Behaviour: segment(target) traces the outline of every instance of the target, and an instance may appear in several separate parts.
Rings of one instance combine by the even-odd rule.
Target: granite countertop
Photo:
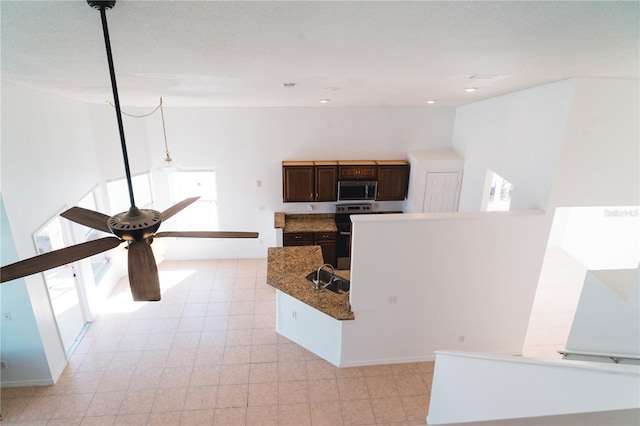
[[[337,232],[337,228],[335,224],[334,214],[325,213],[313,214],[291,214],[275,213],[274,220],[274,224],[275,228],[282,228],[284,233],[311,232]]]
[[[353,320],[354,316],[349,303],[349,292],[342,294],[337,294],[326,290],[322,292],[317,291],[312,288],[312,283],[304,277],[324,263],[320,246],[309,246],[274,247],[268,248],[268,259],[267,284],[338,320]],[[336,276],[345,275],[336,270]]]

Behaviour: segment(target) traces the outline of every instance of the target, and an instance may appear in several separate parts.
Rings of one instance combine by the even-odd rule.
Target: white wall
[[[636,408],[640,407],[640,370],[636,367],[574,361],[554,361],[525,359],[514,357],[502,357],[450,352],[437,353],[427,423],[432,424],[458,423],[502,419],[510,419],[571,413],[579,413]],[[518,420],[512,420],[512,424],[520,424]],[[553,424],[544,421],[540,424]]]
[[[640,219],[638,206],[614,206],[598,207],[556,207],[554,220],[548,245],[561,248],[581,263],[588,269],[614,269],[635,268],[640,262]]]
[[[343,323],[342,365],[361,365],[433,359],[434,351],[446,349],[513,354],[521,353],[543,257],[549,225],[548,217],[540,212],[520,211],[435,214],[363,215],[353,218],[353,243],[351,285],[351,302],[356,320]]]
[[[466,105],[457,109],[453,141],[453,148],[465,158],[465,166],[459,206],[460,211],[480,211],[483,188],[487,169],[492,170],[514,185],[511,210],[532,209],[546,210],[558,161],[559,151],[564,139],[568,116],[572,103],[575,80],[566,80]]]
[[[7,363],[8,368],[0,373],[0,386],[25,386],[52,383],[52,375],[49,369],[35,316],[31,304],[24,280],[16,280],[11,282],[3,283],[0,287],[0,303],[2,314],[10,314],[11,320],[2,318],[0,338],[0,359]],[[4,208],[4,204],[0,197],[0,219],[2,258],[2,263],[9,263],[19,260],[14,246],[11,232]]]
[[[37,254],[32,234],[39,228],[65,208],[73,205],[99,181],[98,164],[93,145],[86,105],[3,82],[2,87],[2,165],[1,169],[2,195],[18,258],[23,259]],[[55,317],[51,307],[45,283],[41,273],[24,278],[47,360],[49,375],[42,380],[56,380],[66,364],[66,355],[58,334]]]
[[[636,206],[640,204],[640,92],[638,80],[595,79],[577,79],[567,123],[565,136],[553,185],[552,206],[557,207],[586,206]]]
[[[166,254],[167,258],[190,257],[265,257],[267,247],[276,246],[276,233],[273,227],[273,213],[278,211],[295,212],[307,212],[308,203],[282,203],[282,160],[360,159],[407,159],[407,151],[444,148],[450,145],[455,110],[451,108],[257,108],[179,108],[166,106],[164,110],[168,142],[172,157],[184,167],[215,168],[218,181],[219,227],[224,230],[255,231],[260,232],[260,240],[237,241],[177,240],[172,242]],[[159,164],[164,157],[161,123],[146,119],[152,164]],[[334,212],[334,203],[314,203],[314,212]],[[158,193],[169,192],[161,187],[162,179],[158,179]],[[262,180],[262,188],[256,188],[256,180]],[[401,210],[401,202],[394,207]]]
[[[640,357],[640,269],[588,271],[566,345],[567,350],[583,352],[614,354],[626,354]]]

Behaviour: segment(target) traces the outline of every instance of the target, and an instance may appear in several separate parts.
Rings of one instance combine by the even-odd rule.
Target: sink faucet
[[[330,264],[326,263],[326,264],[321,265],[318,269],[316,273],[316,278],[317,279],[313,280],[315,290],[322,290],[328,285],[332,282],[334,274],[335,274],[334,269],[334,267]],[[331,278],[327,283],[322,282],[320,278],[320,273],[321,271],[325,266],[331,268],[332,277]]]

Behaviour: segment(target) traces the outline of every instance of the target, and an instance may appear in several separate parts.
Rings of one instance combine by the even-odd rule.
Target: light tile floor
[[[279,425],[425,424],[434,365],[430,362],[347,368],[337,368],[275,333],[275,290],[266,284],[266,260],[164,261],[160,266],[163,286],[163,301],[155,303],[131,303],[127,281],[121,282],[77,348],[59,381],[51,386],[1,389],[3,425],[23,424],[34,425]],[[536,358],[561,359],[556,351],[564,347],[586,272],[583,266],[560,249],[548,249],[541,273],[523,355]]]
[[[4,388],[1,395],[3,425],[23,424],[34,425],[323,425],[425,424],[434,365],[430,362],[347,368],[337,368],[275,332],[275,290],[266,284],[266,259],[163,262],[160,266],[163,294],[161,303],[132,303],[126,280],[121,282],[71,357],[69,365],[55,385],[39,387]]]

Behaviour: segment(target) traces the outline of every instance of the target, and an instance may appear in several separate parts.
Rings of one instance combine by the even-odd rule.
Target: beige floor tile
[[[84,416],[94,395],[92,394],[72,394],[70,395],[63,395],[57,408],[51,417],[53,419],[82,417]],[[3,401],[2,407],[4,415],[4,399]]]
[[[417,363],[403,363],[399,364],[391,364],[391,368],[394,375],[404,375],[420,373],[420,371]]]
[[[123,370],[109,374],[105,374],[102,379],[99,385],[100,392],[118,391],[122,391],[127,390],[131,381],[135,370],[131,369],[127,370]]]
[[[261,406],[252,406],[250,405],[247,409],[246,425],[251,426],[271,426],[278,425],[279,421],[279,405]]]
[[[215,411],[214,407],[209,409],[191,410],[182,412],[182,415],[179,423],[181,426],[186,425],[201,426],[208,425],[212,425],[214,421],[214,415]]]
[[[219,408],[215,410],[213,425],[223,425],[227,426],[236,425],[245,425],[246,423],[247,407],[234,407],[230,408]]]
[[[226,335],[225,346],[250,346],[252,341],[253,329],[239,329],[237,330],[228,330]]]
[[[225,364],[249,364],[251,356],[251,346],[227,346],[224,350],[223,360],[222,363]]]
[[[275,344],[271,344],[267,345],[257,345],[251,346],[251,354],[250,363],[256,363],[275,362],[278,360],[277,345]]]
[[[116,415],[105,415],[101,416],[85,416],[82,421],[81,426],[111,426],[115,423]]]
[[[363,371],[365,376],[371,376],[392,375],[393,371],[391,365],[386,364],[384,365],[377,365],[363,366]]]
[[[156,389],[159,387],[162,377],[163,373],[163,369],[149,368],[135,370],[132,376],[129,386],[128,390]]]
[[[289,404],[308,403],[309,401],[308,381],[292,381],[284,382],[278,382],[279,404]]]
[[[250,364],[249,383],[258,383],[273,382],[278,381],[278,363],[273,362],[271,363],[266,363]]]
[[[183,410],[188,388],[186,387],[176,387],[172,388],[162,388],[157,391],[153,405],[151,410],[154,412],[178,411]]]
[[[219,347],[199,347],[197,352],[195,361],[194,366],[209,365],[213,365],[222,364],[224,353],[224,345]]]
[[[339,395],[337,383],[337,379],[321,379],[317,380],[308,380],[308,386],[310,398],[310,401],[315,402],[335,401],[339,401]]]
[[[404,410],[401,399],[398,397],[393,397],[391,398],[373,398],[371,401],[376,423],[382,423],[403,422],[407,419]]]
[[[241,384],[249,384],[249,378],[250,364],[222,364],[220,371],[220,378],[219,383],[220,385]]]
[[[395,382],[396,386],[399,396],[412,396],[427,395],[428,391],[427,387],[424,382],[422,374],[418,373],[416,374],[398,375],[394,377]]]
[[[252,331],[252,345],[260,345],[277,344],[278,341],[277,336],[278,336],[274,328],[257,328],[259,329],[254,328]],[[273,304],[270,301],[269,304]]]
[[[307,376],[309,380],[316,379],[327,379],[336,378],[336,372],[337,368],[328,362],[319,358],[318,360],[307,360],[306,362]]]
[[[418,368],[421,373],[431,373],[434,371],[435,365],[435,361],[428,361],[426,362],[421,362],[417,363]]]
[[[188,388],[184,406],[184,410],[191,410],[214,409],[216,405],[218,390],[218,386],[200,386],[196,387],[190,387]]]
[[[225,330],[215,330],[211,331],[205,331],[201,332],[201,334],[198,349],[214,347],[223,347],[226,341],[227,331]]]
[[[118,411],[124,397],[124,393],[119,391],[114,391],[112,392],[99,392],[95,394],[87,410],[86,415],[91,417],[96,416],[109,416],[118,414]]]
[[[249,384],[248,405],[249,407],[256,406],[266,406],[277,405],[279,402],[279,393],[278,391],[279,387],[277,382],[271,382],[269,383],[255,383]]]
[[[148,420],[149,413],[139,413],[135,414],[121,414],[117,415],[115,421],[114,426],[127,426],[142,425],[146,425]]]
[[[366,377],[351,377],[349,378],[341,378],[337,379],[337,383],[340,397],[341,400],[353,400],[368,399],[370,398],[366,380]]]
[[[143,413],[150,412],[156,397],[157,389],[138,389],[136,390],[130,390],[126,392],[124,396],[118,412],[120,414]]]
[[[159,425],[167,426],[171,426],[180,425],[181,420],[183,411],[174,411],[172,412],[150,412],[148,419],[148,425],[161,426]]]
[[[396,382],[394,376],[370,376],[366,378],[367,387],[371,398],[377,398],[398,397],[399,395],[396,385]]]
[[[247,383],[240,385],[229,385],[219,386],[216,407],[219,408],[225,408],[246,407],[248,400],[248,391],[249,387]]]
[[[278,361],[278,381],[289,381],[306,380],[307,378],[306,361],[288,361],[282,362]]]
[[[72,418],[68,418],[54,419],[49,420],[46,424],[46,426],[78,426],[82,424],[84,418],[82,417],[76,417]]]
[[[298,345],[291,342],[285,343],[278,343],[278,361],[282,362],[287,361],[301,361],[305,360],[306,355],[303,348]]]
[[[203,386],[210,386],[219,385],[222,366],[220,365],[197,365],[193,367],[189,384],[190,387]]]
[[[343,419],[345,425],[360,425],[373,424],[375,423],[375,419],[370,399],[361,399],[359,400],[342,400],[341,404]]]
[[[189,384],[193,368],[194,367],[172,367],[170,368],[164,368],[161,380],[160,381],[159,388],[163,389],[176,388],[186,388]]]
[[[426,422],[426,417],[428,413],[429,401],[429,396],[423,395],[421,396],[415,396],[403,397],[401,398],[402,404],[407,420],[412,421],[419,421]]]
[[[300,404],[280,404],[279,409],[279,424],[283,426],[285,425],[290,426],[300,426],[311,425],[310,407],[308,403],[302,403]]]
[[[228,330],[249,329],[253,329],[253,318],[254,318],[253,314],[247,314],[245,315],[230,315],[228,318]]]
[[[322,402],[310,402],[310,412],[312,425],[336,426],[345,424],[344,423],[341,404],[337,401],[326,401]]]

